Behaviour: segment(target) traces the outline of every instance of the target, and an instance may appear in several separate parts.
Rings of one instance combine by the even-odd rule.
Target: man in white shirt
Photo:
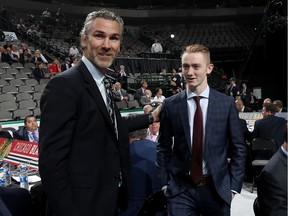
[[[154,39],[154,42],[151,47],[151,53],[162,53],[163,52],[163,48],[161,44],[159,43],[157,39]]]
[[[150,140],[154,142],[158,142],[158,136],[159,132],[160,124],[159,122],[155,122],[155,123],[149,125],[149,127],[147,131],[147,135],[146,139]]]

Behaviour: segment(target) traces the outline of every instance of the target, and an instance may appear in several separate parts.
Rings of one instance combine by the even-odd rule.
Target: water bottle
[[[6,185],[6,177],[5,172],[3,167],[0,167],[0,185],[1,187],[5,187]]]
[[[20,184],[20,188],[24,188],[28,190],[29,190],[28,174],[28,170],[27,166],[26,166],[22,164],[21,164],[19,168],[19,174]]]
[[[4,162],[3,165],[3,167],[5,174],[6,179],[4,180],[6,180],[5,183],[6,186],[10,186],[12,183],[11,179],[11,175],[10,164],[8,162]]]

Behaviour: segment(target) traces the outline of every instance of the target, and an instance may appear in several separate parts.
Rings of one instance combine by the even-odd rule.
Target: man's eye
[[[121,40],[120,39],[120,37],[118,36],[117,36],[110,37],[110,40],[117,41]]]
[[[93,36],[97,39],[103,39],[104,37],[105,36],[101,34],[97,34]]]
[[[182,65],[182,68],[185,70],[189,69],[189,66],[187,65]]]

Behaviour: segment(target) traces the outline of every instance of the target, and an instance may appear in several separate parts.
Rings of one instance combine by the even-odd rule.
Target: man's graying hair
[[[105,9],[103,9],[99,11],[95,11],[88,14],[85,21],[82,29],[80,33],[80,36],[87,36],[89,32],[91,25],[92,22],[97,18],[103,18],[105,19],[117,21],[119,23],[121,30],[121,35],[122,35],[124,23],[123,19],[118,15],[113,12],[109,11]]]

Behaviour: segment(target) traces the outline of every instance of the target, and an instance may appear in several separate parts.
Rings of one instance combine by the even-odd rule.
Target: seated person
[[[114,85],[113,93],[113,97],[115,101],[127,101],[129,100],[127,91],[126,90],[121,88],[121,84],[120,82],[116,82]]]
[[[35,79],[39,82],[41,78],[42,79],[49,78],[49,74],[45,72],[47,71],[46,70],[45,66],[46,66],[44,62],[38,62],[37,61],[36,66],[33,70],[32,73]]]
[[[275,104],[271,103],[264,103],[263,106],[262,110],[262,114],[263,118],[255,121],[254,128],[252,132],[252,137],[254,138],[263,137],[261,138],[273,139],[278,147],[280,147],[284,141],[284,130],[287,122],[285,118],[275,116],[276,112],[276,108]]]
[[[52,63],[48,65],[48,71],[52,77],[56,75],[57,74],[62,72],[61,68],[61,64],[59,62],[57,58],[54,58]]]
[[[141,95],[140,104],[143,108],[144,106],[149,104],[150,105],[154,104],[153,103],[152,99],[153,101],[153,99],[151,90],[147,89],[145,90],[145,94],[146,95],[142,96]]]
[[[39,136],[38,125],[36,117],[32,115],[28,115],[30,116],[26,116],[24,120],[24,127],[19,127],[19,130],[17,130],[18,136],[19,134],[19,139],[22,140],[33,142],[38,142],[39,140]]]
[[[236,101],[235,99],[235,104],[239,112],[239,113],[244,112],[252,112],[254,111],[250,108],[245,106],[243,101],[241,99],[237,99]]]
[[[153,99],[153,103],[155,103],[157,105],[161,104],[165,98],[165,96],[163,96],[163,92],[161,88],[157,87],[155,90],[155,95]]]

